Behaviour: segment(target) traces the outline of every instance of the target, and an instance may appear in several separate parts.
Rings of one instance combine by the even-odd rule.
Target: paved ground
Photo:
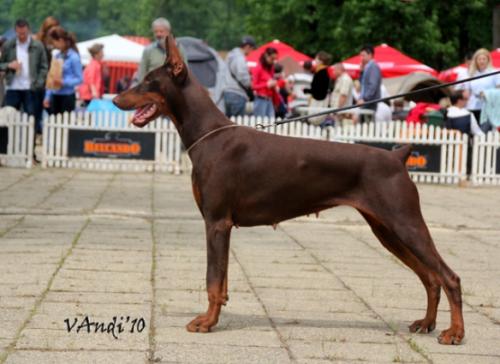
[[[440,251],[448,262],[462,277],[467,336],[465,346],[449,347],[438,345],[435,337],[450,323],[447,302],[443,294],[436,332],[429,335],[409,334],[406,327],[413,319],[423,318],[426,301],[424,290],[415,276],[382,248],[354,210],[339,207],[321,214],[320,218],[302,218],[281,224],[276,231],[269,227],[234,230],[230,262],[230,301],[215,332],[208,334],[188,334],[183,327],[193,316],[205,310],[204,276],[206,259],[203,224],[193,202],[188,177],[150,174],[98,173],[69,170],[24,170],[0,168],[0,363],[322,363],[338,362],[484,363],[500,363],[500,189],[420,186],[424,212]],[[109,332],[95,334],[96,322]]]

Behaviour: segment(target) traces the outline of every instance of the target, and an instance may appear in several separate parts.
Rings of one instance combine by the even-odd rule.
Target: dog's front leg
[[[206,280],[209,305],[206,313],[198,316],[186,326],[187,330],[191,332],[208,332],[212,326],[217,324],[222,305],[226,303],[227,297],[227,274],[229,253],[230,235],[232,224],[228,219],[215,222],[206,222],[207,248],[207,273]]]

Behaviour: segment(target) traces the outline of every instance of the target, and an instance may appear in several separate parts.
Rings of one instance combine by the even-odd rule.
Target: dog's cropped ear
[[[186,66],[184,63],[183,58],[176,44],[174,37],[170,33],[167,37],[165,41],[166,42],[165,47],[167,54],[165,61],[165,65],[169,68],[172,74],[173,78],[183,81],[185,79],[187,72]]]

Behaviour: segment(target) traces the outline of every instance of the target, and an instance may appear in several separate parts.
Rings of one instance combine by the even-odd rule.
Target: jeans
[[[43,106],[43,102],[45,94],[45,89],[40,89],[42,90],[38,90],[34,91],[35,101],[34,106],[35,128],[35,133],[37,134],[41,134],[43,129],[42,120],[43,110],[44,110]]]
[[[240,95],[236,93],[230,92],[224,92],[225,112],[227,117],[238,116],[242,116],[245,114],[246,104],[246,97]]]
[[[22,111],[32,116],[35,114],[35,110],[36,96],[35,92],[30,90],[7,90],[4,101],[4,106],[9,106],[13,107],[18,110]]]
[[[255,116],[257,116],[273,118],[275,117],[275,112],[273,104],[271,99],[264,98],[262,97],[256,96],[255,100],[254,101],[254,110],[253,112]]]
[[[10,106],[16,109],[24,112],[31,116],[36,116],[36,104],[38,100],[37,97],[39,97],[38,91],[24,90],[7,90],[4,101],[4,106]],[[39,133],[41,133],[41,128],[40,124],[41,120],[41,114],[39,119],[35,121],[35,125],[39,125],[40,129]],[[33,157],[35,157],[35,149],[33,149]],[[35,140],[32,141],[35,143]]]

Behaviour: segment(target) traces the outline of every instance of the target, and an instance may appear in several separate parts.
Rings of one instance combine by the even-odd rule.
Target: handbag
[[[57,90],[61,88],[62,82],[63,64],[63,60],[60,59],[52,58],[49,70],[46,81],[46,89],[53,90]]]
[[[236,81],[240,88],[242,88],[245,92],[249,100],[250,101],[254,101],[255,97],[254,93],[252,89],[248,87],[245,87],[236,77],[230,68],[229,66],[228,68],[230,73],[233,79]]]

